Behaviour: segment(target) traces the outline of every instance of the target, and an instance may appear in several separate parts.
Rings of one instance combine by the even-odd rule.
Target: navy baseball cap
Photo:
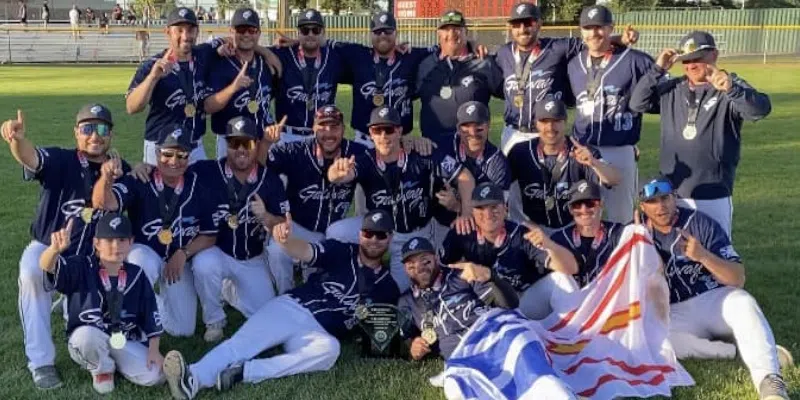
[[[260,19],[258,13],[254,10],[250,8],[238,8],[235,12],[231,20],[231,26],[234,27],[245,26],[249,26],[253,27],[260,28]]]
[[[341,111],[334,105],[327,105],[322,107],[321,107],[316,111],[315,116],[314,123],[319,125],[328,124],[332,123],[339,124],[343,123],[343,115]]]
[[[454,10],[448,10],[443,13],[439,20],[438,29],[440,29],[446,26],[453,26],[466,27],[466,20],[464,16],[460,11]]]
[[[710,33],[703,31],[692,31],[682,38],[679,44],[677,61],[690,61],[700,59],[717,48],[714,38]]]
[[[248,117],[244,116],[241,116],[230,119],[226,125],[226,131],[225,138],[242,137],[257,140],[261,139],[263,133],[256,126],[255,121]]]
[[[130,238],[133,236],[132,229],[132,225],[129,219],[122,214],[116,213],[107,213],[99,219],[96,227],[95,238],[102,239]]]
[[[580,15],[580,26],[583,28],[594,26],[608,26],[613,25],[613,17],[611,11],[603,5],[593,5],[583,9]]]
[[[381,11],[373,15],[370,24],[370,28],[372,32],[383,29],[389,29],[396,30],[397,26],[396,20],[394,16],[387,12]]]
[[[493,183],[489,182],[485,182],[478,185],[473,189],[471,197],[473,207],[480,207],[490,205],[505,203],[505,197],[502,189]]]
[[[94,103],[83,106],[78,112],[76,116],[76,125],[89,120],[99,120],[113,126],[113,119],[110,110],[104,105],[98,103]]]
[[[197,17],[195,13],[190,8],[184,7],[179,7],[172,10],[168,16],[167,21],[167,26],[172,26],[185,23],[196,26],[198,25]]]
[[[457,111],[457,122],[458,126],[469,123],[476,123],[481,124],[490,122],[490,113],[488,107],[484,104],[478,101],[469,101],[460,105]]]
[[[376,126],[402,126],[401,118],[398,111],[392,107],[388,106],[383,106],[374,109],[371,113],[369,122],[367,126],[369,127]]]
[[[409,257],[419,254],[426,253],[430,253],[435,254],[436,250],[430,241],[422,237],[414,237],[403,244],[401,252],[401,259],[404,263]]]
[[[671,182],[665,177],[656,177],[643,185],[639,193],[639,200],[643,202],[668,195],[673,194],[674,192]]]
[[[537,102],[534,108],[534,112],[537,120],[553,119],[558,120],[567,120],[567,111],[566,106],[562,100],[549,97],[545,99]]]
[[[179,148],[188,151],[192,151],[192,144],[191,140],[192,132],[188,130],[181,124],[174,123],[172,124],[168,124],[161,132],[159,139],[156,144],[161,148]]]
[[[386,211],[382,209],[376,209],[368,212],[363,218],[361,230],[365,231],[384,232],[390,233],[394,231],[394,223],[391,215]]]
[[[526,2],[522,2],[513,6],[510,17],[508,20],[508,22],[531,19],[539,21],[541,18],[541,14],[539,8],[535,4]]]
[[[317,9],[309,8],[302,12],[298,20],[297,25],[298,28],[303,26],[310,25],[318,25],[322,27],[325,26],[323,18],[321,14]]]
[[[601,199],[600,188],[595,184],[589,181],[584,180],[580,180],[574,184],[572,192],[569,200],[568,205],[584,200],[597,200]]]

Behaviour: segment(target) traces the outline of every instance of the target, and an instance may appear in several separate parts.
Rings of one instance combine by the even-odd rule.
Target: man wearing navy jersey
[[[275,172],[258,164],[257,154],[262,131],[250,117],[236,117],[228,122],[225,136],[228,156],[219,160],[200,161],[193,166],[193,171],[199,175],[209,194],[216,196],[217,210],[214,214],[215,223],[219,228],[215,245],[197,254],[192,264],[195,283],[203,312],[203,320],[206,325],[204,339],[208,342],[215,342],[222,338],[226,317],[220,301],[224,279],[230,279],[235,289],[235,298],[225,300],[247,317],[253,315],[264,303],[275,295],[264,248],[267,232],[289,212],[289,204],[285,195],[283,183]]]
[[[471,45],[467,40],[466,19],[460,11],[451,10],[445,12],[440,18],[437,33],[440,52],[431,54],[420,63],[417,73],[415,85],[415,93],[420,99],[420,129],[422,136],[432,139],[436,143],[448,143],[457,130],[456,112],[459,106],[466,101],[475,100],[487,105],[492,95],[502,96],[502,77],[500,71],[492,58],[479,59]]]
[[[732,222],[732,196],[735,174],[741,151],[741,128],[743,121],[757,121],[771,113],[771,102],[767,95],[756,90],[737,75],[716,67],[718,53],[713,36],[707,32],[692,31],[682,39],[678,50],[666,48],[658,57],[656,63],[635,87],[630,103],[632,109],[639,112],[655,112],[661,114],[660,172],[675,184],[683,205],[700,210],[718,222],[730,237]],[[661,79],[674,63],[681,61],[685,76],[668,79]]]
[[[604,161],[596,149],[579,144],[574,139],[565,137],[567,113],[564,101],[550,98],[545,101],[538,102],[535,108],[538,137],[515,145],[508,156],[513,178],[519,184],[521,196],[509,200],[512,210],[511,219],[518,221],[528,219],[551,230],[565,226],[573,220],[567,208],[570,191],[575,182],[583,179],[609,186],[617,184],[621,178],[618,170]],[[515,208],[517,204],[521,204],[521,214]]]
[[[460,209],[463,217],[471,215],[468,199],[474,185],[472,174],[461,166],[455,158],[437,152],[430,156],[423,156],[416,152],[408,151],[401,145],[402,123],[396,109],[386,106],[375,108],[371,116],[369,130],[376,147],[356,156],[338,158],[328,170],[328,177],[331,182],[339,184],[351,182],[358,182],[364,189],[368,209],[382,209],[388,212],[393,219],[396,233],[390,247],[392,275],[402,291],[408,288],[409,283],[402,266],[400,255],[402,244],[409,238],[415,236],[432,237],[430,204],[433,200],[432,185],[436,179],[456,187],[461,195]],[[352,243],[357,242],[356,231],[363,217],[355,216],[338,222],[327,228],[326,237]]]
[[[198,173],[187,171],[192,144],[191,133],[181,124],[171,124],[163,130],[157,143],[158,165],[148,174],[149,182],[143,182],[131,175],[126,175],[115,181],[113,160],[104,164],[101,177],[94,189],[92,199],[97,206],[108,211],[126,211],[133,224],[135,243],[127,260],[141,267],[158,290],[159,304],[165,330],[172,336],[190,336],[195,332],[197,295],[189,262],[193,255],[214,245],[217,228],[212,215],[216,210],[214,198],[200,183]]]
[[[742,360],[750,371],[751,379],[762,400],[789,400],[787,389],[780,372],[778,352],[789,353],[784,348],[777,346],[770,326],[755,299],[743,289],[745,278],[744,267],[728,236],[719,223],[700,211],[678,206],[671,183],[665,178],[657,178],[645,184],[640,193],[640,208],[647,218],[645,222],[651,230],[654,244],[663,261],[670,293],[670,340],[679,358],[698,357],[734,358],[737,348],[715,340],[733,338]],[[718,354],[710,354],[717,348]]]
[[[285,178],[287,195],[292,212],[292,231],[295,236],[309,242],[315,243],[324,239],[326,228],[345,217],[353,200],[354,182],[334,184],[328,180],[327,171],[337,158],[349,158],[362,153],[366,150],[363,146],[344,138],[344,125],[342,112],[334,105],[320,107],[315,116],[314,136],[306,140],[290,142],[281,142],[271,146],[267,162],[269,169]],[[278,289],[278,294],[282,294],[294,287],[293,261],[274,240],[268,246],[269,264]],[[276,140],[271,135],[267,135],[264,140]]]
[[[125,261],[133,241],[131,223],[126,217],[113,213],[108,213],[99,219],[92,244],[96,251],[94,255],[75,255],[66,257],[61,254],[70,247],[71,230],[75,227],[73,218],[64,229],[52,233],[50,246],[41,254],[40,268],[46,272],[45,285],[49,290],[56,290],[68,297],[68,316],[66,326],[69,353],[75,362],[90,372],[95,390],[100,394],[111,393],[114,388],[114,372],[118,371],[129,380],[137,385],[150,386],[161,384],[164,379],[161,369],[163,358],[159,349],[160,337],[162,330],[156,299],[149,281],[140,267]]]
[[[477,185],[471,195],[476,230],[463,234],[451,230],[440,249],[439,258],[444,265],[465,261],[491,269],[514,288],[520,296],[520,311],[530,319],[541,319],[552,313],[551,300],[557,296],[565,282],[570,281],[569,275],[577,273],[577,265],[568,250],[554,243],[540,227],[530,223],[521,225],[506,219],[505,199],[502,190],[491,182]]]
[[[109,151],[113,135],[113,120],[109,109],[100,104],[89,104],[79,109],[73,133],[77,144],[73,150],[54,147],[36,147],[28,140],[23,112],[19,109],[16,119],[6,120],[0,128],[4,140],[8,143],[12,156],[23,166],[23,179],[28,180],[37,180],[42,188],[35,218],[30,229],[32,240],[25,249],[20,260],[19,285],[19,310],[22,321],[26,354],[35,385],[40,389],[48,389],[60,387],[62,383],[54,367],[55,350],[50,334],[51,295],[44,290],[42,272],[38,267],[38,258],[50,243],[50,234],[63,228],[68,221],[75,220],[70,240],[71,246],[63,252],[65,256],[93,254],[91,238],[94,234],[96,220],[103,214],[91,200],[93,187],[99,175],[102,163],[111,157]],[[119,161],[119,168],[115,173],[120,175],[129,171],[128,164]]]
[[[612,44],[611,37],[614,27],[611,11],[600,5],[585,7],[580,16],[581,31],[584,45],[580,53],[569,62],[568,72],[571,89],[576,97],[576,115],[571,135],[582,144],[596,147],[608,163],[615,166],[621,173],[621,182],[611,188],[602,188],[607,221],[626,223],[632,221],[638,173],[634,146],[639,142],[642,123],[642,113],[630,110],[629,103],[632,91],[637,83],[654,65],[652,58],[645,53],[631,48]]]
[[[171,351],[166,356],[164,366],[172,396],[177,399],[192,399],[200,389],[217,386],[218,390],[228,390],[237,382],[257,383],[267,380],[309,372],[329,370],[334,364],[340,353],[339,338],[350,332],[357,323],[355,312],[358,305],[374,303],[396,303],[400,293],[388,270],[381,262],[392,240],[393,226],[391,215],[382,210],[374,210],[366,215],[360,228],[358,244],[347,244],[333,240],[311,243],[294,236],[289,221],[274,226],[273,236],[286,252],[307,266],[318,269],[307,283],[269,301],[230,338],[209,352],[197,363],[188,366],[179,351]],[[282,344],[285,353],[274,357],[255,359],[261,352]]]

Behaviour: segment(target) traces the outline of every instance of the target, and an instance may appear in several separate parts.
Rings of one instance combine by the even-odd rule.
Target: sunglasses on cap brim
[[[362,230],[361,232],[364,237],[368,239],[370,239],[374,238],[378,240],[384,240],[388,238],[389,233],[387,232],[380,231],[366,230]]]
[[[665,181],[653,181],[643,186],[642,190],[640,192],[640,199],[645,202],[653,199],[658,198],[669,195],[673,193],[673,189],[670,183]]]
[[[111,133],[111,126],[106,123],[79,123],[78,126],[78,130],[82,135],[89,136],[96,133],[101,137],[108,137]]]

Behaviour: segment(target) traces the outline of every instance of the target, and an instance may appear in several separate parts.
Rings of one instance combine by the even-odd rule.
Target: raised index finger
[[[287,120],[287,115],[284,115],[278,124],[278,126],[283,127],[285,124]]]
[[[69,236],[72,230],[74,222],[74,218],[70,218],[67,223],[65,228],[65,233]]]
[[[17,113],[17,122],[18,122],[24,126],[24,114],[22,110],[18,108]]]

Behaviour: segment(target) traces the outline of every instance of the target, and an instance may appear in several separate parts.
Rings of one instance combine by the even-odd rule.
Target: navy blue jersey
[[[270,48],[282,62],[283,70],[278,90],[275,95],[276,103],[276,119],[280,120],[285,114],[287,117],[286,126],[311,128],[313,124],[315,111],[322,106],[335,103],[337,84],[345,82],[349,79],[343,66],[343,62],[338,53],[327,46],[322,46],[319,51],[319,56],[316,60],[303,57],[298,44],[291,47]],[[304,82],[304,76],[309,77],[308,82]],[[308,91],[304,85],[308,84]],[[311,104],[310,109],[307,102]]]
[[[429,222],[431,217],[430,204],[433,198],[432,189],[434,180],[438,179],[452,184],[462,169],[455,158],[443,154],[437,150],[430,156],[426,157],[414,152],[404,153],[397,162],[385,163],[378,159],[375,149],[369,149],[356,158],[356,182],[362,185],[365,195],[368,210],[383,209],[393,215],[396,232],[407,233],[425,227]]]
[[[342,336],[354,327],[357,322],[354,312],[358,304],[385,303],[395,304],[401,294],[387,267],[382,267],[378,270],[362,265],[359,259],[359,245],[344,243],[333,240],[325,240],[319,243],[311,244],[314,255],[312,260],[304,267],[317,268],[318,272],[311,274],[307,283],[289,291],[289,295],[310,311],[326,331],[335,336]]]
[[[224,253],[238,260],[246,260],[263,254],[267,233],[261,222],[251,211],[250,202],[254,199],[256,194],[264,201],[267,212],[279,217],[289,212],[289,203],[286,197],[283,184],[278,175],[271,170],[259,165],[252,179],[245,182],[249,188],[244,195],[237,211],[238,226],[234,230],[226,223],[232,212],[232,200],[229,196],[228,182],[232,183],[234,193],[238,195],[243,186],[233,175],[230,170],[226,171],[226,158],[219,160],[201,160],[192,166],[193,171],[200,177],[201,185],[206,189],[208,194],[214,196],[218,208],[214,214],[214,223],[218,228],[216,244]]]
[[[273,83],[274,77],[266,61],[261,57],[257,55],[249,63],[247,74],[254,81],[251,88],[239,89],[224,108],[211,116],[211,130],[218,135],[224,135],[227,123],[232,117],[245,116],[254,120],[259,132],[263,132],[264,128],[275,123],[270,111],[271,102],[273,97]],[[227,57],[223,58],[217,57],[213,62],[208,84],[208,97],[224,89],[232,83],[240,72],[242,66],[237,57]],[[248,104],[251,100],[255,100],[258,105],[255,115],[248,110]],[[251,98],[251,92],[255,97]]]
[[[487,106],[492,95],[502,96],[502,78],[501,73],[493,58],[479,59],[473,53],[457,59],[440,59],[440,53],[434,53],[429,55],[420,63],[415,84],[415,93],[420,99],[420,130],[422,135],[438,142],[442,141],[447,142],[456,131],[457,123],[456,115],[458,107],[466,101],[479,101]],[[442,87],[449,87],[449,96],[442,97]]]
[[[368,133],[368,125],[371,111],[377,107],[374,102],[375,93],[380,93],[384,98],[383,103],[398,110],[402,120],[404,134],[410,133],[413,128],[413,115],[414,81],[417,67],[423,58],[427,57],[432,52],[434,48],[413,48],[406,53],[395,52],[391,59],[377,57],[372,48],[357,44],[337,42],[334,48],[341,56],[347,67],[353,74],[353,104],[351,118],[351,128],[364,133]],[[377,87],[376,81],[383,82],[382,88]]]
[[[175,68],[159,80],[156,84],[149,103],[149,108],[145,124],[145,140],[152,141],[157,141],[161,133],[166,126],[172,123],[182,124],[186,129],[192,132],[192,139],[195,143],[200,140],[206,129],[206,115],[203,110],[203,102],[210,93],[207,86],[209,66],[217,56],[215,46],[219,43],[215,41],[213,44],[203,44],[194,47],[192,51],[192,61],[184,61],[175,63]],[[150,73],[155,63],[164,56],[164,50],[142,62],[138,68],[128,88],[128,94],[141,84]],[[182,87],[179,75],[182,71],[191,73],[184,76],[191,75],[194,89],[193,103],[195,104],[196,112],[193,118],[186,116],[184,108],[187,103],[187,96]]]
[[[444,264],[448,264],[464,261],[472,262],[492,269],[503,279],[520,293],[551,271],[547,268],[549,258],[546,252],[537,248],[528,241],[524,239],[524,235],[528,232],[527,228],[511,221],[505,221],[505,236],[499,245],[487,241],[476,231],[466,235],[460,235],[454,229],[449,232],[439,250],[440,261]]]
[[[441,355],[447,359],[460,342],[463,336],[480,316],[491,308],[484,302],[492,294],[493,284],[479,282],[469,283],[460,278],[459,272],[442,266],[439,276],[429,289],[418,289],[414,287],[403,295],[398,302],[400,310],[411,316],[414,326],[413,332],[420,332],[427,327],[433,327],[437,334],[438,340],[436,344]],[[413,337],[404,331],[404,336]]]
[[[725,286],[716,280],[709,270],[704,267],[701,263],[693,261],[684,255],[682,246],[678,244],[684,240],[674,227],[668,235],[652,229],[654,243],[665,265],[665,272],[670,292],[670,303],[676,303],[688,300],[707,291],[720,287]],[[722,259],[733,262],[741,262],[740,258],[730,241],[727,234],[717,222],[700,211],[678,207],[678,220],[672,226],[679,227],[697,239],[704,248]]]
[[[292,220],[310,231],[324,233],[329,225],[342,219],[346,216],[353,198],[355,183],[331,184],[327,177],[327,171],[334,160],[327,160],[316,154],[317,145],[315,139],[311,138],[303,141],[284,142],[273,145],[270,149],[266,165],[277,174],[286,176],[286,191],[292,211]],[[346,158],[364,153],[367,148],[357,143],[343,139],[341,145],[341,157]]]
[[[578,264],[578,273],[573,276],[580,287],[584,287],[594,280],[603,268],[614,250],[618,244],[625,226],[617,223],[602,221],[602,234],[598,234],[594,237],[585,237],[578,234],[574,222],[552,233],[551,238],[557,244],[571,251]]]
[[[615,47],[607,56],[593,63],[586,49],[569,62],[568,71],[571,89],[576,96],[576,110],[572,136],[582,143],[597,146],[611,146],[634,145],[639,142],[642,123],[642,113],[630,110],[629,101],[633,89],[638,82],[652,67],[654,63],[653,58],[643,52],[626,47]]]
[[[177,250],[188,245],[197,235],[217,235],[217,229],[213,216],[217,205],[214,201],[214,196],[201,186],[196,173],[189,171],[184,176],[184,185],[179,195],[175,213],[170,229],[174,238],[168,246],[159,242],[157,236],[163,225],[159,207],[159,189],[154,178],[157,168],[150,175],[150,182],[144,183],[130,175],[126,175],[115,183],[112,190],[118,201],[120,210],[126,210],[131,221],[134,235],[134,241],[148,246],[166,260]],[[163,189],[169,194],[175,193],[174,189],[165,185]]]
[[[473,175],[476,187],[479,183],[490,182],[495,184],[505,191],[509,189],[511,181],[511,176],[509,163],[501,151],[492,144],[487,141],[480,157],[476,158],[469,157],[462,149],[460,135],[454,135],[451,145],[439,147],[441,153],[454,158]],[[457,214],[444,208],[438,201],[433,201],[432,208],[433,217],[442,225],[449,226],[456,218]],[[436,180],[434,184],[434,193],[443,189],[445,184],[440,180]]]
[[[69,257],[59,257],[53,272],[45,274],[45,289],[55,290],[65,295],[67,300],[68,314],[66,329],[67,339],[76,328],[86,325],[98,328],[109,334],[112,327],[106,299],[106,292],[99,275],[100,263],[99,258],[92,256],[73,256]],[[125,262],[124,269],[127,275],[120,320],[122,332],[129,341],[145,342],[152,337],[159,336],[163,330],[154,292],[147,277],[139,266]],[[117,279],[111,276],[110,281],[112,290],[117,290]]]
[[[570,90],[567,72],[567,65],[569,60],[576,56],[583,46],[580,38],[555,38],[541,37],[538,43],[538,49],[528,53],[517,53],[516,48],[513,43],[508,43],[500,47],[494,57],[504,80],[503,89],[505,100],[504,120],[506,124],[518,129],[522,128],[535,131],[535,123],[534,107],[537,102],[542,100],[549,95],[564,100],[568,105],[572,103],[572,94]],[[528,76],[523,92],[523,108],[521,109],[514,104],[514,99],[520,86],[519,79],[517,75],[517,62],[522,63],[530,63]],[[524,71],[524,64],[520,64],[520,74]]]
[[[104,213],[99,210],[94,210],[91,222],[87,226],[80,217],[84,208],[91,205],[91,191],[100,175],[101,164],[85,160],[85,170],[76,149],[65,149],[54,147],[36,148],[39,166],[35,172],[24,168],[23,175],[24,180],[38,180],[41,186],[40,198],[30,230],[33,239],[46,245],[50,245],[50,237],[53,232],[64,228],[68,219],[74,218],[70,247],[62,254],[69,255],[89,255],[94,253],[92,240],[97,222]],[[127,174],[130,170],[129,165],[123,161],[123,172]],[[88,180],[90,184],[88,193],[84,174],[90,175]]]
[[[560,228],[573,221],[573,217],[569,212],[567,204],[569,200],[572,185],[581,180],[587,180],[599,185],[599,178],[591,167],[582,165],[572,158],[567,156],[562,168],[549,174],[552,178],[546,183],[545,178],[548,174],[542,170],[549,171],[556,166],[559,156],[545,156],[538,153],[539,137],[530,140],[516,144],[508,154],[513,179],[519,183],[524,214],[537,224],[553,228]],[[548,211],[545,203],[549,197],[554,199],[554,207]],[[572,141],[566,140],[567,155],[572,149]],[[600,153],[595,149],[590,147],[596,159],[600,159]]]

